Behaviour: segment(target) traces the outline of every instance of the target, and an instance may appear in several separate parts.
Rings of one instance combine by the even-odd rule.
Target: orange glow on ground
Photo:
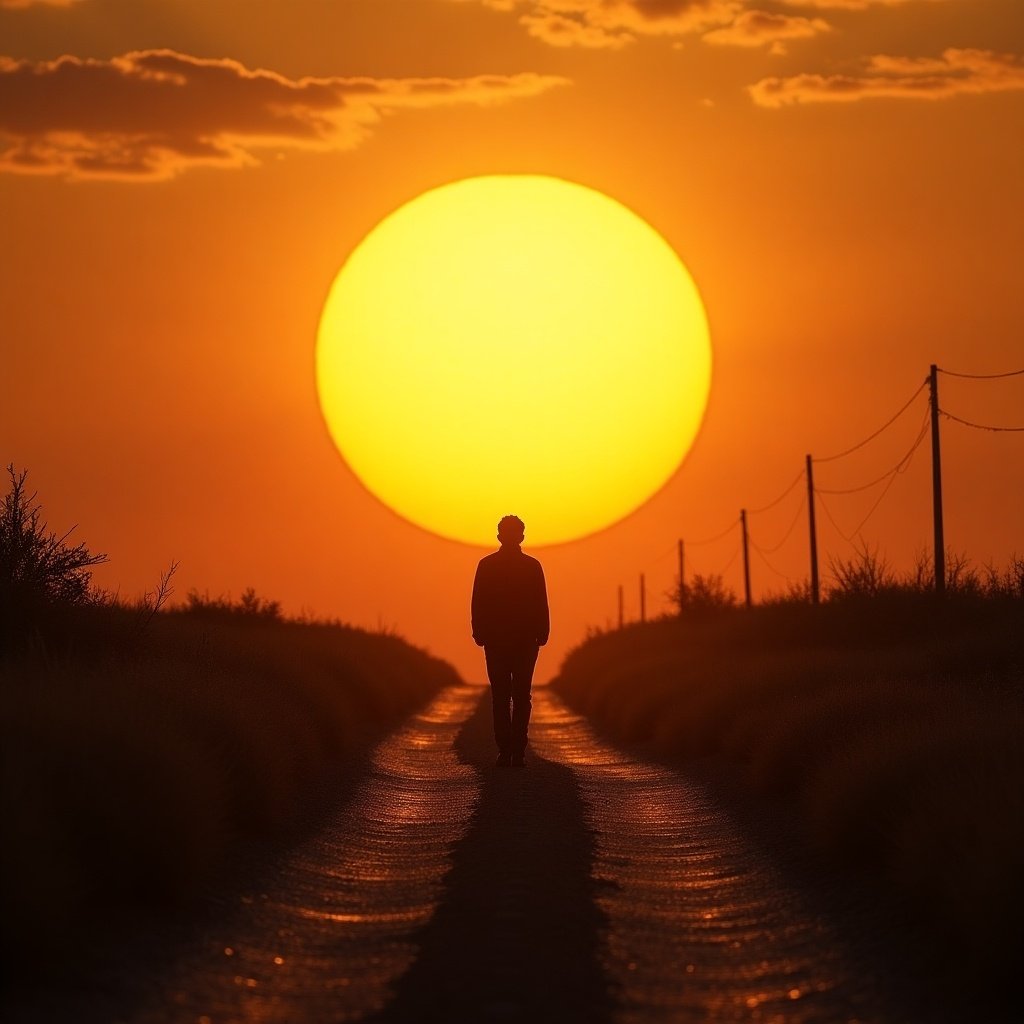
[[[316,367],[321,406],[335,444],[369,491],[405,518],[443,537],[488,545],[499,517],[512,511],[526,519],[531,545],[570,541],[609,526],[635,509],[665,484],[684,458],[700,427],[710,386],[711,350],[703,304],[691,277],[674,251],[646,222],[604,194],[559,179],[537,176],[491,176],[460,181],[425,193],[386,218],[357,247],[334,282],[320,324]]]

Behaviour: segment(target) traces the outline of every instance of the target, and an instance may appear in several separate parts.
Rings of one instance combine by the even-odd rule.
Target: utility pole
[[[620,583],[618,587],[618,627],[621,631],[624,625],[624,594],[623,587]]]
[[[646,601],[645,578],[644,574],[640,573],[640,620],[643,624],[646,620]]]
[[[748,609],[752,605],[751,595],[748,541],[747,516],[746,509],[741,509],[740,515],[741,519],[744,581],[745,604]]]
[[[679,610],[681,615],[683,610],[685,598],[685,578],[684,574],[685,566],[685,549],[683,539],[678,539],[678,565],[679,587]]]
[[[945,592],[945,553],[943,519],[938,390],[938,369],[936,364],[931,364],[929,377],[930,393],[932,458],[934,546],[935,591],[941,597]]]
[[[814,605],[818,605],[820,601],[820,593],[816,526],[815,495],[813,479],[812,457],[807,453],[806,458],[806,477],[808,492],[807,498],[809,515],[811,600]]]

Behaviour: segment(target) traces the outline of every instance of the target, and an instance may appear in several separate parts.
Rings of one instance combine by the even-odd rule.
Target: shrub
[[[974,585],[962,559],[954,563],[955,586],[941,601],[931,591],[900,584],[872,551],[847,565],[843,596],[819,606],[787,601],[698,619],[682,615],[595,636],[568,654],[552,686],[565,700],[617,741],[648,743],[655,753],[676,760],[716,754],[739,762],[753,788],[786,797],[809,842],[835,861],[853,865],[875,884],[880,897],[916,907],[936,937],[936,951],[966,960],[972,981],[1002,982],[1011,977],[1020,936],[1024,765],[1018,746],[1024,723],[1024,602],[1018,598],[1019,558],[1003,573],[978,574]]]
[[[47,610],[54,606],[87,604],[94,598],[90,588],[93,567],[108,560],[106,555],[91,552],[83,542],[73,545],[67,540],[75,527],[60,536],[49,530],[35,492],[29,493],[26,488],[27,471],[18,472],[11,463],[7,468],[10,485],[0,504],[0,627],[4,650],[23,641],[38,628]]]

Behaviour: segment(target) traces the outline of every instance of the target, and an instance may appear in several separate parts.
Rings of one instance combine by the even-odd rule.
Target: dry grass
[[[333,625],[291,623],[260,616],[160,613],[140,633],[136,611],[112,606],[61,611],[61,622],[47,622],[45,645],[0,661],[2,788],[5,839],[0,856],[0,931],[4,947],[30,953],[55,950],[93,932],[96,922],[193,902],[225,872],[240,846],[290,836],[329,795],[323,785],[388,726],[456,678],[454,669],[397,638]]]
[[[595,636],[568,656],[554,685],[566,699],[619,741],[644,743],[662,756],[679,760],[711,753],[740,762],[754,789],[789,796],[812,845],[837,860],[861,867],[893,896],[927,916],[950,953],[967,958],[984,975],[1008,971],[1020,943],[1024,906],[1024,758],[1020,749],[1024,715],[1024,601],[963,595],[940,604],[924,595],[903,593],[813,607],[792,604],[665,620]]]

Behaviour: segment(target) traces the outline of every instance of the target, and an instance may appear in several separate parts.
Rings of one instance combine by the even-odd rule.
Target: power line
[[[825,512],[827,517],[841,538],[856,549],[852,536],[846,534],[844,530],[839,525],[824,499],[821,495],[816,493],[819,503]]]
[[[751,544],[756,552],[767,567],[774,573],[788,582],[792,583],[793,579],[779,570],[770,562],[765,553],[751,538]]]
[[[834,461],[853,453],[863,447],[882,433],[905,413],[929,383],[927,377],[906,403],[880,428],[857,444],[846,450],[828,457],[815,457],[813,461],[819,463]]]
[[[660,562],[671,552],[675,550],[676,546],[675,541],[669,548],[664,550],[656,556],[646,560],[644,564],[648,567],[650,567]]]
[[[737,542],[737,544],[730,556],[718,572],[710,575],[723,576],[733,564],[739,554],[741,547],[741,542]],[[688,556],[688,567],[692,576],[698,576],[702,574],[694,563],[694,560]]]
[[[735,533],[737,527],[742,526],[742,536],[717,575],[722,578],[742,551],[744,555],[744,575],[747,605],[751,604],[748,546],[752,546],[760,558],[773,574],[793,584],[793,579],[774,565],[768,556],[780,550],[792,535],[805,509],[809,508],[812,543],[812,573],[811,592],[817,603],[817,589],[814,508],[817,501],[840,537],[857,551],[856,537],[863,543],[863,529],[887,497],[897,477],[906,472],[931,427],[936,521],[936,589],[941,592],[939,551],[943,551],[941,537],[941,485],[938,481],[939,449],[938,416],[942,416],[969,428],[992,432],[1024,432],[1024,426],[1002,426],[976,423],[947,412],[938,405],[937,374],[972,380],[991,380],[1024,376],[1024,369],[994,374],[969,374],[944,370],[933,364],[928,375],[904,404],[882,426],[848,449],[827,457],[818,458],[806,457],[806,466],[773,501],[753,509],[746,509],[724,529],[714,535],[685,542],[692,547],[714,544]],[[850,488],[818,488],[813,483],[813,463],[832,462],[850,455],[864,447],[887,430],[908,411],[924,390],[931,386],[931,399],[914,442],[901,458],[888,470],[869,482]],[[780,505],[802,481],[806,481],[808,493],[802,495],[793,517],[778,542],[769,548],[763,548],[748,534],[747,515],[764,513]],[[840,525],[825,499],[824,495],[850,495],[864,492],[883,484],[884,486],[851,534],[847,534]],[[659,563],[678,545],[680,553],[680,581],[682,581],[682,541],[678,541],[651,561]],[[641,609],[644,602],[644,574],[641,573]],[[620,623],[621,619],[622,589],[620,585]]]
[[[847,543],[855,547],[853,539],[858,535],[882,503],[898,476],[908,469],[914,454],[927,433],[929,425],[929,418],[927,414],[917,439],[912,447],[900,462],[884,476],[875,481],[872,486],[888,478],[885,486],[855,529],[849,534],[842,530],[822,496],[822,492],[816,488],[815,492],[827,516],[837,531]],[[836,491],[826,493],[835,493],[840,494],[849,492]]]
[[[913,454],[922,442],[928,431],[929,421],[927,414],[916,439],[909,450],[892,468],[868,483],[856,487],[843,489],[825,488],[814,488],[817,494],[844,495],[862,492],[876,486],[886,480],[889,476],[902,471],[908,464]]]
[[[796,486],[805,477],[802,470],[787,487],[780,496],[773,501],[761,507],[751,509],[747,509],[748,515],[753,514],[760,514],[773,508],[786,498]]]
[[[888,493],[899,474],[898,471],[892,473],[888,481],[867,513],[854,530],[852,535],[857,536],[880,505]]]
[[[1018,427],[1012,427],[988,425],[978,424],[959,417],[940,409],[939,411],[942,416],[966,426],[990,432],[1024,432],[1024,426]]]
[[[763,549],[761,553],[766,553],[770,554],[778,551],[789,538],[800,519],[802,513],[806,504],[806,495],[801,500],[801,501],[791,522],[781,539],[777,544],[772,547]]]
[[[716,575],[720,576],[724,576],[725,573],[731,566],[736,559],[740,551],[742,545],[738,542],[732,554],[728,560]]]
[[[701,546],[713,543],[724,538],[739,525],[739,519],[735,519],[725,530],[711,537],[693,541],[695,540],[686,539],[686,543],[687,547],[694,546]]]
[[[1005,378],[1024,375],[1024,369],[1015,370],[1002,373],[990,374],[976,374],[953,372],[938,367],[938,372],[947,376],[964,379],[983,380],[988,380]]]

